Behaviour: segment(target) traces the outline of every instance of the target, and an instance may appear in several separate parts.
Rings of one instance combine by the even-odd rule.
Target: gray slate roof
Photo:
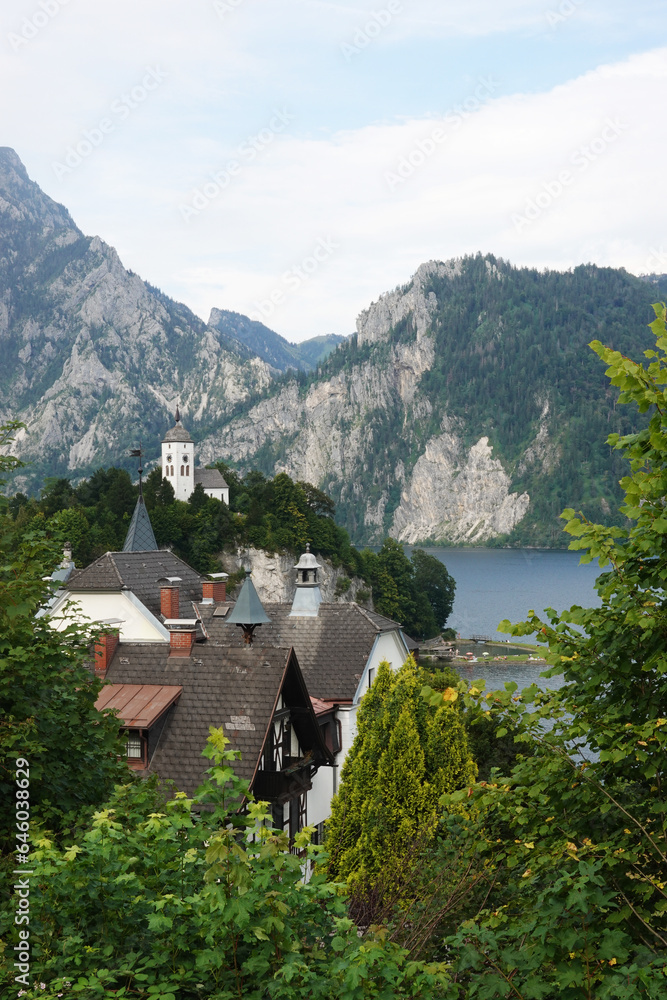
[[[157,551],[158,549],[149,515],[141,494],[137,501],[123,547],[123,552],[152,551]]]
[[[211,761],[201,756],[209,734],[209,726],[223,727],[233,749],[241,750],[241,760],[235,764],[235,772],[251,782],[260,758],[266,734],[282,688],[288,704],[300,704],[312,717],[309,732],[320,742],[315,755],[321,755],[321,738],[295,657],[291,650],[272,647],[264,648],[258,643],[251,647],[227,648],[207,642],[196,644],[190,657],[169,657],[168,647],[150,644],[119,644],[105,679],[113,684],[180,685],[183,691],[176,705],[171,709],[149,763],[149,771],[176,782],[178,787],[190,796],[202,781]],[[298,735],[305,750],[309,749],[307,732]]]
[[[73,592],[106,590],[117,591],[123,588],[130,589],[155,616],[160,615],[160,589],[157,580],[166,577],[180,577],[182,581],[179,585],[181,607],[186,606],[189,601],[201,601],[201,576],[186,563],[168,550],[140,552],[108,552],[84,569],[78,570],[70,576],[66,589]]]
[[[194,473],[194,480],[195,486],[201,484],[206,489],[215,489],[228,488],[228,485],[218,469],[195,468]]]
[[[378,635],[382,633],[399,629],[399,625],[381,615],[369,612],[354,603],[321,603],[317,617],[290,617],[291,604],[264,603],[264,610],[271,619],[271,624],[264,624],[255,631],[255,643],[264,646],[294,647],[309,694],[319,699],[347,701],[353,699],[365,665]],[[243,646],[243,636],[240,629],[225,623],[228,618],[215,615],[215,606],[198,604],[198,608],[206,630],[212,641],[236,648]]]

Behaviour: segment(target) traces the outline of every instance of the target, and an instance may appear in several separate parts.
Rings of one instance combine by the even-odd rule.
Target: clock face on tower
[[[171,463],[172,459],[172,457],[171,455],[167,455],[166,460],[169,463]]]
[[[187,455],[183,455],[183,462],[187,462],[188,461],[188,457]]]

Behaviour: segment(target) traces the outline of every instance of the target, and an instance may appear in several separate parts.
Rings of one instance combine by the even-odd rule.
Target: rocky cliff
[[[263,550],[250,547],[231,553],[224,552],[221,557],[225,573],[233,573],[242,568],[252,570],[252,580],[262,602],[291,603],[296,590],[294,566],[294,556],[269,553]],[[370,595],[367,584],[362,579],[347,577],[344,570],[339,567],[335,567],[323,557],[317,556],[322,568],[319,574],[320,586],[323,601],[345,603],[354,601],[364,605],[368,603]]]
[[[83,473],[102,464],[114,464],[141,440],[157,458],[158,444],[178,400],[192,427],[223,421],[238,402],[269,385],[273,369],[231,336],[203,323],[185,307],[169,299],[124,268],[115,251],[100,239],[83,236],[65,209],[51,200],[32,182],[14,151],[0,148],[0,342],[2,349],[0,420],[19,419],[28,425],[16,442],[19,456],[30,464],[28,475],[35,482],[43,475]]]
[[[641,324],[651,318],[650,304],[658,291],[624,272],[585,266],[566,274],[520,270],[492,257],[478,257],[422,264],[409,283],[386,294],[359,315],[355,340],[341,347],[322,367],[318,376],[285,383],[203,440],[202,451],[209,460],[221,456],[244,467],[258,466],[267,472],[283,471],[321,486],[335,498],[339,516],[357,543],[378,542],[388,533],[407,543],[478,544],[503,539],[528,544],[563,544],[558,516],[562,507],[574,504],[598,520],[620,519],[614,510],[622,470],[603,442],[611,431],[627,432],[635,418],[616,408],[602,367],[586,345],[596,336],[637,357],[651,341]]]

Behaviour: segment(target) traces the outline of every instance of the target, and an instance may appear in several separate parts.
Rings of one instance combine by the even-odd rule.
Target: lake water
[[[531,608],[540,615],[547,606],[559,612],[576,604],[586,607],[599,606],[600,601],[594,589],[594,581],[601,571],[596,561],[584,566],[579,564],[580,553],[563,550],[464,548],[445,548],[431,547],[424,549],[443,562],[456,582],[456,593],[453,611],[447,623],[465,638],[478,633],[501,641],[510,637],[497,631],[498,622],[506,618],[513,622],[525,620]]]

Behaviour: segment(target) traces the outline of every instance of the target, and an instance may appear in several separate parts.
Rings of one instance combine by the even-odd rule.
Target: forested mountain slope
[[[662,278],[649,283],[620,270],[585,265],[565,273],[515,268],[502,260],[480,256],[422,265],[408,284],[384,295],[359,317],[357,335],[324,362],[318,375],[285,380],[205,442],[204,453],[317,483],[336,499],[338,516],[356,542],[377,541],[388,532],[406,542],[480,543],[494,540],[535,545],[561,545],[560,509],[574,505],[596,520],[617,520],[618,481],[626,469],[604,443],[607,433],[629,431],[635,418],[620,406],[599,361],[586,345],[595,338],[637,359],[650,344],[650,333],[637,317],[652,320],[651,302],[666,297],[667,285]]]
[[[214,308],[209,315],[209,325],[245,344],[251,351],[277,370],[284,372],[289,369],[309,371],[332,352],[345,338],[339,335],[331,334],[312,338],[296,344],[290,342],[261,323],[236,312]]]

